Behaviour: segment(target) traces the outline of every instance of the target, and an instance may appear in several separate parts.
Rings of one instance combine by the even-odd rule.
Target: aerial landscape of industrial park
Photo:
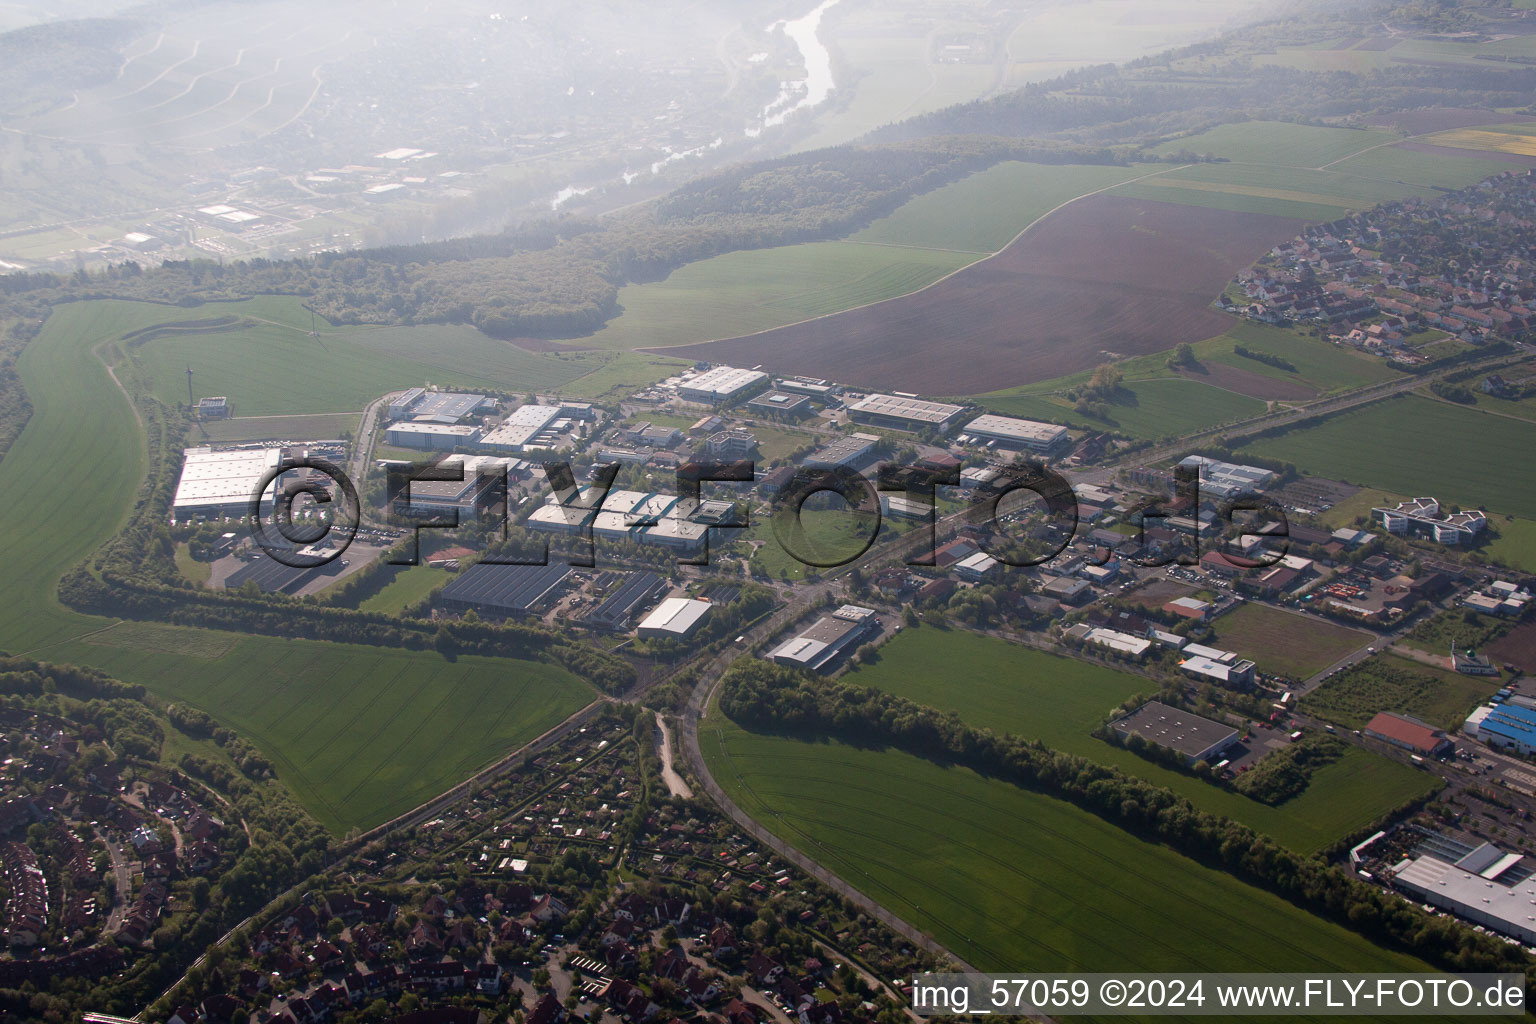
[[[0,892],[0,1020],[111,1024],[884,1024],[995,1011],[1066,1020],[1122,1014],[1245,1017],[1244,1003],[1072,1001],[1073,987],[1020,988],[1008,1010],[932,1001],[937,978],[1272,975],[1505,978],[1511,1014],[1536,980],[1536,0],[830,0],[617,4],[17,1],[0,4]],[[1285,1016],[1339,1015],[1338,1004],[1294,1003]]]

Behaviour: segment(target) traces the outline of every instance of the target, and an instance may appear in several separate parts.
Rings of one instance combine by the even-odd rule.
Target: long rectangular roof
[[[1112,723],[1114,730],[1124,733],[1134,733],[1149,741],[1175,750],[1189,757],[1201,755],[1219,743],[1235,737],[1238,732],[1233,728],[1157,701],[1150,701],[1134,712]]]
[[[543,565],[494,564],[481,562],[470,567],[450,582],[442,591],[442,599],[473,604],[493,609],[511,611],[526,611],[562,582],[571,570],[569,565],[558,563]]]

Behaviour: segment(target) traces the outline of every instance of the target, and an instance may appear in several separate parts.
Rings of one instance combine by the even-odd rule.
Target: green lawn
[[[983,970],[1006,970],[1025,964],[1036,970],[1275,970],[1424,971],[1422,962],[1377,948],[1363,938],[1161,846],[1134,837],[1073,805],[961,769],[942,767],[902,752],[861,750],[836,742],[808,742],[745,732],[715,709],[701,725],[701,747],[714,775],[734,800],[767,827]]]
[[[187,543],[177,543],[175,553],[175,562],[182,575],[195,582],[205,584],[211,579],[211,563],[200,561],[192,558]]]
[[[1365,488],[1337,503],[1319,517],[1321,524],[1331,530],[1342,528],[1369,528],[1371,509],[1393,505],[1405,500],[1404,496],[1388,491],[1372,488]]]
[[[660,282],[627,285],[619,291],[622,314],[579,343],[612,350],[677,346],[755,332],[901,295],[918,289],[981,257],[977,254],[830,241],[733,252],[681,266]]]
[[[1078,196],[1153,170],[1152,166],[1054,165],[1008,161],[912,199],[892,213],[849,237],[854,241],[991,253],[1000,250],[1020,231],[1051,209]]]
[[[1374,638],[1371,634],[1258,603],[1248,602],[1215,620],[1216,646],[1234,651],[1255,661],[1261,671],[1306,679],[1351,652],[1367,645]]]
[[[1305,336],[1296,331],[1252,322],[1240,322],[1225,334],[1193,345],[1198,360],[1216,362],[1250,372],[1305,384],[1321,393],[1352,388],[1403,376],[1382,360],[1323,340]],[[1291,371],[1235,354],[1235,345],[1282,358],[1297,368]]]
[[[143,444],[131,407],[92,352],[96,344],[187,311],[149,304],[86,302],[60,305],[16,363],[36,411],[0,465],[0,494],[38,494],[38,502],[8,501],[0,512],[0,547],[10,571],[0,595],[0,649],[104,669],[166,697],[196,704],[251,738],[279,765],[279,775],[322,822],[337,830],[374,824],[416,804],[549,727],[592,698],[592,690],[567,672],[538,663],[468,658],[449,663],[436,654],[338,644],[310,643],[145,623],[113,624],[113,620],[76,613],[58,604],[55,587],[61,574],[87,557],[121,526],[145,471]],[[44,495],[35,482],[75,473],[81,485]]]
[[[1264,413],[1265,402],[1197,381],[1180,378],[1133,381],[1123,386],[1104,419],[1079,413],[1064,398],[1039,395],[1019,388],[982,395],[978,400],[990,410],[1005,415],[1039,419],[1081,429],[1113,430],[1133,437],[1157,439]]]
[[[1509,518],[1505,516],[1495,516],[1491,521],[1490,528],[1495,534],[1479,552],[1487,559],[1530,573],[1536,573],[1536,521],[1524,518]]]
[[[1391,654],[1381,654],[1346,669],[1300,700],[1301,710],[1351,728],[1362,728],[1377,712],[1388,711],[1407,714],[1446,729],[1455,729],[1477,705],[1499,688],[1497,677],[1477,677],[1464,675]]]
[[[453,578],[452,574],[442,569],[417,565],[399,568],[392,580],[380,591],[362,602],[358,607],[363,611],[397,615],[407,607],[418,602],[427,596],[433,588],[445,584]]]
[[[189,437],[193,440],[207,440],[213,442],[225,442],[259,440],[317,440],[351,436],[356,430],[360,417],[359,412],[309,415],[241,417],[227,420],[212,420],[200,422],[193,427]]]
[[[925,626],[903,633],[882,647],[880,661],[844,677],[849,684],[868,685],[941,709],[954,711],[971,724],[1037,739],[1050,747],[1110,764],[1181,794],[1198,807],[1233,818],[1302,853],[1322,848],[1413,797],[1428,792],[1434,780],[1357,748],[1316,773],[1305,792],[1281,805],[1272,807],[1156,764],[1129,751],[1092,737],[1089,732],[1115,707],[1133,695],[1156,693],[1153,680],[1093,663],[1064,658],[958,630],[947,631]]]
[[[1246,445],[1247,450],[1291,462],[1305,472],[1404,494],[1431,494],[1447,505],[1455,503],[1523,516],[1536,516],[1536,478],[1510,469],[1524,464],[1536,440],[1536,425],[1416,396],[1404,396],[1349,410],[1315,425]]]
[[[779,539],[771,517],[755,517],[750,528],[739,539],[746,543],[762,542],[750,559],[751,571],[779,579],[797,580],[832,567],[867,547],[872,530],[890,528],[893,524],[882,521],[877,523],[873,514],[855,512],[843,507],[836,509],[802,508],[798,530],[787,526],[784,542]]]

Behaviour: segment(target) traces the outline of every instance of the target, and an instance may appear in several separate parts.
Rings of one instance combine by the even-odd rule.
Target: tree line
[[[1429,917],[1413,904],[1365,884],[1344,869],[1315,857],[1302,856],[1244,825],[1200,809],[1170,791],[1083,757],[1053,750],[1036,741],[968,726],[954,712],[942,712],[874,689],[844,685],[807,672],[753,659],[740,659],[727,674],[721,698],[721,710],[743,726],[814,735],[829,735],[860,745],[890,745],[927,758],[960,765],[1025,788],[1062,798],[1143,838],[1164,843],[1202,863],[1220,869],[1385,945],[1408,952],[1448,971],[1526,972],[1528,991],[1536,988],[1536,970],[1521,950],[1490,934],[1479,933],[1448,916]]]

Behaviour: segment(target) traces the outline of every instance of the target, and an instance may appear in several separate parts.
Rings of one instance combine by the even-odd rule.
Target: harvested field
[[[1536,620],[1520,625],[1491,644],[1483,652],[1500,664],[1506,663],[1514,665],[1527,675],[1536,671]]]
[[[1194,380],[1262,400],[1302,400],[1314,397],[1318,392],[1297,380],[1281,378],[1212,361],[1201,364],[1201,368],[1184,370],[1181,375]]]
[[[1259,253],[1298,232],[1299,220],[1097,194],[1066,207],[995,256],[964,269],[923,290],[874,305],[734,339],[669,349],[669,355],[822,376],[864,385],[947,394],[979,394],[1091,368],[1112,353],[1122,356],[1162,351],[1182,341],[1221,334],[1233,321],[1209,305],[1232,275]]]

